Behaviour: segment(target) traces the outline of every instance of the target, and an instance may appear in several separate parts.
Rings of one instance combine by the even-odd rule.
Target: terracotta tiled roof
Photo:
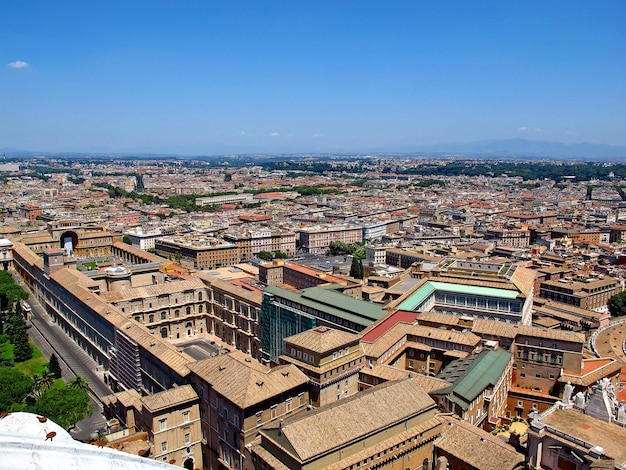
[[[240,408],[244,409],[273,397],[278,397],[283,393],[307,383],[308,379],[296,366],[290,364],[269,369],[239,351],[234,351],[228,354],[221,355],[197,362],[189,365],[190,370],[207,382],[219,394]]]
[[[435,403],[415,380],[408,380],[389,382],[367,390],[335,403],[295,416],[284,421],[281,430],[280,442],[288,446],[301,462],[312,459],[332,449],[338,448],[412,417],[434,409]]]
[[[469,467],[478,470],[502,470],[513,469],[524,462],[524,456],[518,453],[510,446],[491,434],[467,423],[451,417],[445,417],[441,437],[435,441],[435,447],[450,455],[457,457]]]
[[[336,350],[352,343],[356,343],[358,339],[358,335],[342,331],[327,327],[323,326],[311,329],[284,339],[285,342],[314,352],[323,353]]]

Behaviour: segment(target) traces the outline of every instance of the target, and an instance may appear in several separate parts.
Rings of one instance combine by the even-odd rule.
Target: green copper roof
[[[308,307],[351,322],[366,327],[375,321],[383,317],[387,312],[381,305],[372,303],[364,300],[359,300],[343,294],[333,289],[332,286],[320,287],[314,287],[303,290],[301,294],[289,290],[274,286],[268,286],[263,291],[291,301],[304,307]]]
[[[441,291],[459,294],[472,295],[480,297],[487,297],[503,299],[516,299],[519,294],[516,290],[506,289],[500,289],[488,287],[459,284],[435,281],[428,281],[418,289],[399,305],[397,309],[406,310],[413,310],[416,308],[435,291]]]
[[[498,381],[504,372],[511,358],[511,354],[504,350],[499,349],[497,350],[486,350],[477,355],[465,359],[461,359],[452,363],[441,372],[438,377],[449,382],[453,382],[452,385],[436,391],[436,394],[447,394],[452,393],[456,402],[464,409],[486,388],[490,385],[494,386]]]

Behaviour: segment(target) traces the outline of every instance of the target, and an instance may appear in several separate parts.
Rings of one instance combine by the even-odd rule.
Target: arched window
[[[168,337],[168,333],[167,328],[163,327],[162,329],[161,327],[161,334],[162,338],[166,338]]]
[[[201,301],[203,300],[203,296],[202,292],[199,292],[198,295],[198,300]]]
[[[191,307],[189,306],[187,307],[186,308],[186,315],[190,315],[191,313]]]
[[[166,318],[166,312],[161,312],[161,320],[165,320]]]
[[[178,310],[177,308],[174,312],[175,318],[178,318],[180,314],[179,308]]]
[[[154,322],[154,316],[152,313],[150,316],[149,314],[148,321],[150,323]]]

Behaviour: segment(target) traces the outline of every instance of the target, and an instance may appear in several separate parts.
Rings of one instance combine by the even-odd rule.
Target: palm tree
[[[79,389],[84,391],[87,392],[89,391],[89,384],[87,380],[87,379],[77,375],[71,381],[69,385],[70,387]]]
[[[42,370],[41,376],[35,374],[33,377],[32,393],[36,396],[40,395],[51,388],[55,380],[53,375],[48,369],[47,367]]]

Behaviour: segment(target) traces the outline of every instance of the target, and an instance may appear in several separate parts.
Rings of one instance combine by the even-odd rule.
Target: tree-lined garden
[[[75,376],[68,386],[61,377],[61,369],[58,358],[53,353],[48,361],[29,339],[26,321],[20,302],[27,299],[28,295],[19,285],[15,284],[13,277],[6,271],[0,271],[0,303],[2,310],[2,320],[0,324],[0,412],[26,411],[46,416],[66,429],[93,413],[89,402],[88,387],[85,379]]]

